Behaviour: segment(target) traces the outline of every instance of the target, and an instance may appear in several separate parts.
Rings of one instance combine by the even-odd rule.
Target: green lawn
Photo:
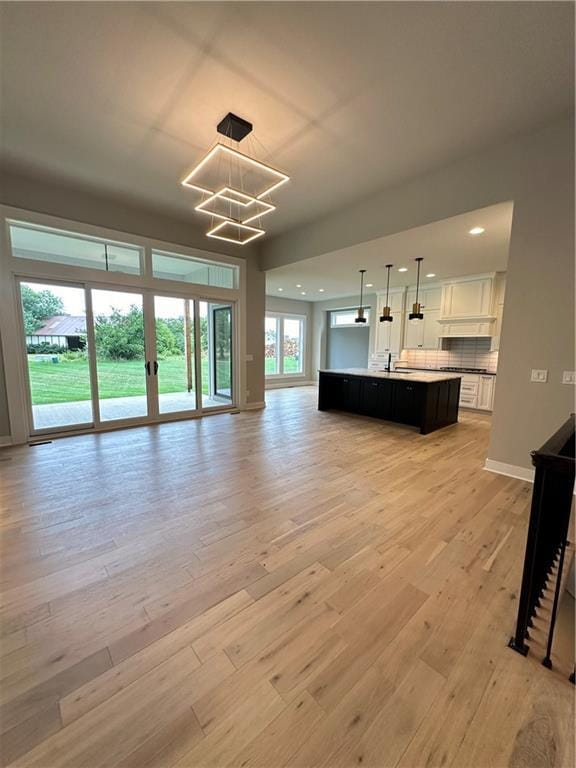
[[[293,373],[299,373],[299,363],[297,358],[293,356],[284,358],[284,373],[288,374]],[[265,358],[265,374],[268,375],[275,373],[276,362],[275,358]]]
[[[56,364],[49,361],[41,362],[34,360],[34,355],[28,356],[33,405],[90,400],[89,368],[87,360],[62,360]],[[98,360],[97,364],[99,395],[102,399],[146,394],[146,378],[143,361],[139,360],[125,361]],[[181,392],[186,391],[186,362],[184,357],[171,357],[159,362],[158,382],[160,394]],[[221,362],[219,385],[223,388],[229,387],[229,365],[225,362]],[[202,389],[204,394],[208,394],[208,370],[207,357],[202,362]]]

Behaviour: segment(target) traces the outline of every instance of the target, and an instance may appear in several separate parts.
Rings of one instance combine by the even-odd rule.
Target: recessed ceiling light
[[[276,291],[282,292],[283,290],[284,289],[280,287],[276,289],[278,290]]]
[[[326,290],[322,288],[317,289],[320,291],[318,292],[323,292]]]
[[[432,278],[436,276],[436,274],[434,273],[429,273],[425,276],[428,278]]]
[[[302,288],[302,285],[300,284],[296,284],[297,289],[298,288]]]
[[[399,272],[404,272],[408,271],[408,269],[404,267],[398,269]]]
[[[373,284],[371,283],[368,284],[367,282],[366,287],[368,288],[373,287]]]
[[[470,230],[469,229],[469,234],[474,235],[479,235],[485,232],[485,228],[478,226],[479,227],[475,227]]]
[[[302,290],[301,295],[306,295],[306,293],[307,292],[303,291]]]

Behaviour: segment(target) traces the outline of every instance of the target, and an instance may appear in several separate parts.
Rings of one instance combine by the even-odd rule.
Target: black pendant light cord
[[[386,265],[387,271],[387,283],[386,302],[386,306],[389,307],[390,306],[389,301],[389,290],[390,272],[391,268],[393,265],[389,264],[391,265]]]
[[[422,259],[423,261],[422,257],[416,259],[417,263],[417,278],[416,299],[416,303],[418,303],[419,291],[420,270],[420,266]]]
[[[108,250],[107,244],[105,242],[105,268],[107,272],[109,269]]]

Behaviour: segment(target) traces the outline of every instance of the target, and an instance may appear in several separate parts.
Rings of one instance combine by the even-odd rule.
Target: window
[[[302,375],[304,371],[304,350],[305,318],[300,316],[276,315],[267,315],[265,319],[265,376],[286,375]]]
[[[359,327],[366,327],[370,322],[370,310],[365,307],[364,315],[366,319],[366,324],[359,323],[355,323],[355,319],[357,316],[357,310],[353,309],[332,311],[330,314],[330,327],[344,327],[348,326]]]
[[[142,271],[142,248],[135,246],[21,222],[10,222],[9,227],[12,255],[17,258],[29,259],[89,268],[112,272],[120,272],[139,275]]]
[[[171,253],[160,251],[152,251],[152,266],[153,276],[157,278],[232,289],[238,287],[238,276],[239,268],[236,266],[213,262],[180,254]]]

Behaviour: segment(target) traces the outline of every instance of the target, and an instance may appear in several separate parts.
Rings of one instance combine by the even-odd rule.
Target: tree
[[[143,358],[145,354],[144,331],[144,321],[142,309],[138,306],[132,305],[127,313],[115,308],[109,316],[101,315],[95,318],[95,336],[97,353],[100,358],[118,360],[130,360]],[[156,350],[159,358],[184,354],[183,323],[183,318],[166,319],[158,318],[155,323],[156,339]]]
[[[98,315],[95,320],[95,338],[98,357],[117,360],[121,359],[130,360],[143,358],[145,350],[144,339],[144,326],[142,309],[133,305],[128,312],[124,314],[118,309],[113,309],[110,316]]]
[[[64,314],[64,305],[62,299],[47,289],[43,290],[35,290],[25,284],[21,284],[21,293],[24,319],[25,333],[28,335],[34,334],[43,324],[45,320],[56,315]]]

